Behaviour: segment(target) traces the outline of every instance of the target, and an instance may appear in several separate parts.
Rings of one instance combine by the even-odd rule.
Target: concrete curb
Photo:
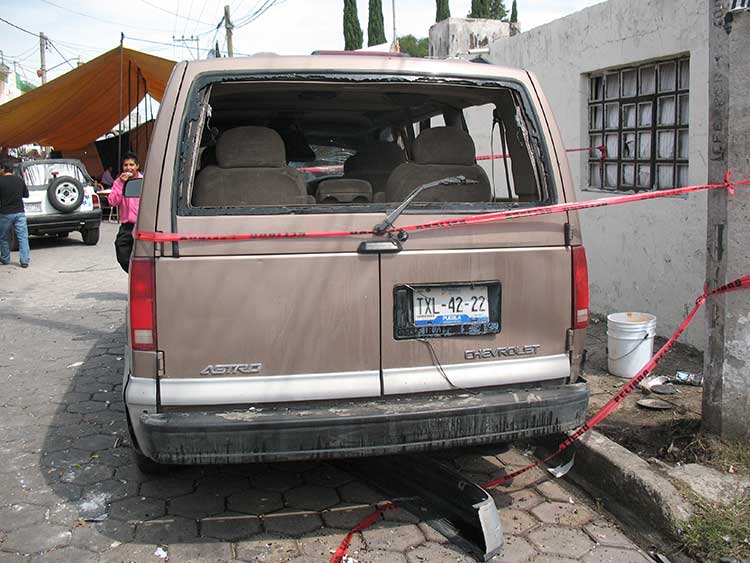
[[[640,528],[650,527],[674,539],[678,539],[693,513],[693,507],[679,492],[670,481],[655,470],[643,459],[594,430],[587,433],[579,443],[575,463],[568,477],[593,496],[604,501],[608,510],[621,519],[632,523]]]

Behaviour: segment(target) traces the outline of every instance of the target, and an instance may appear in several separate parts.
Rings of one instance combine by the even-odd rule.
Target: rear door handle
[[[361,254],[399,253],[402,249],[400,241],[393,239],[384,239],[382,240],[372,240],[362,241],[359,246],[357,252]]]

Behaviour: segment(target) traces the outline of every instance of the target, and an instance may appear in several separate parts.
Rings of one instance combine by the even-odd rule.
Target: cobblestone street
[[[32,240],[31,268],[20,269],[15,252],[12,265],[0,266],[0,452],[0,562],[130,562],[239,561],[269,563],[327,562],[347,531],[373,510],[381,495],[345,471],[346,463],[301,463],[177,468],[161,478],[141,475],[131,461],[121,395],[127,278],[116,263],[112,244],[117,225],[103,223],[101,242],[95,247],[83,246],[77,233],[66,239]],[[563,482],[549,480],[542,471],[530,471],[494,493],[505,531],[506,547],[494,562],[645,562],[650,560],[594,506]],[[354,537],[348,556],[361,563],[441,563],[475,561],[423,522],[404,510],[391,510],[371,528]],[[480,483],[527,464],[531,459],[516,449],[497,455],[460,452],[449,459],[468,477]]]

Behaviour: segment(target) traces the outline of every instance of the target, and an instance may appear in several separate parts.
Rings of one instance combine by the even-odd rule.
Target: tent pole
[[[119,87],[119,110],[118,133],[118,160],[117,164],[118,168],[117,173],[121,173],[120,167],[122,160],[122,124],[123,118],[122,114],[123,92],[123,67],[124,51],[123,47],[124,39],[124,33],[121,31],[120,52],[120,64]]]
[[[132,139],[131,132],[132,128],[131,121],[131,114],[132,112],[130,108],[131,100],[131,81],[132,65],[132,61],[129,61],[128,66],[128,97],[127,101],[128,115],[128,151],[132,151]]]
[[[137,67],[136,72],[136,135],[134,145],[136,154],[138,154],[138,150],[140,145],[139,141],[139,137],[140,133],[139,128],[140,123],[139,120],[140,90],[141,75],[140,71],[140,67]]]

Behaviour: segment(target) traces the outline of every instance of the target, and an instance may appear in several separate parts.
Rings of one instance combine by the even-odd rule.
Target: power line
[[[146,28],[142,26],[136,26],[123,23],[120,21],[109,20],[74,10],[57,4],[49,0],[40,0],[43,2],[59,9],[67,11],[83,17],[85,17],[105,23],[119,26],[121,28],[130,28],[148,31],[162,32],[167,33],[166,30],[150,28]]]
[[[184,45],[180,45],[176,43],[172,43],[162,42],[144,39],[134,37],[130,36],[125,37],[130,40],[148,43],[159,45],[180,47],[184,48]],[[208,49],[200,47],[198,49],[199,51],[208,52],[213,49]],[[235,53],[243,56],[251,56],[251,55],[243,53]]]
[[[69,60],[67,60],[65,56],[59,51],[52,41],[48,38],[47,37],[47,41],[52,47],[64,60],[64,62],[68,62],[72,69],[73,69],[77,68],[75,67],[71,64]],[[61,65],[56,65],[59,66]]]
[[[10,22],[0,17],[0,21],[2,21],[7,24],[17,29],[33,36],[38,37],[38,34],[30,31]]]
[[[142,2],[150,6],[163,12],[174,16],[177,18],[179,18],[205,25],[213,26],[213,24],[196,19],[180,15],[179,13],[168,10],[150,2],[147,0],[139,0]],[[176,24],[174,30],[176,32]],[[178,12],[179,10],[179,3],[178,5]]]

